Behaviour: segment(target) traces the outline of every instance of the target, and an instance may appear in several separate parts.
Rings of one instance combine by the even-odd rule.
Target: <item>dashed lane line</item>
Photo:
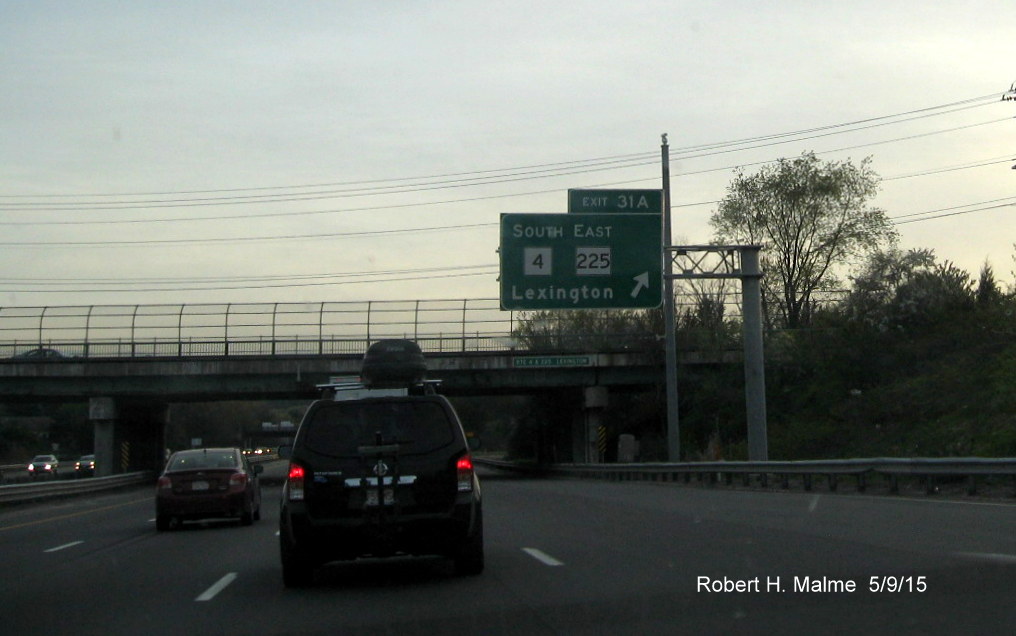
[[[237,575],[234,571],[227,574],[209,588],[195,599],[196,602],[204,602],[212,600],[216,595],[224,589],[236,579]]]
[[[84,543],[83,539],[73,542],[58,546],[48,549],[44,550],[44,553],[51,553],[59,551],[79,545]]]
[[[997,553],[956,552],[955,555],[960,557],[969,558],[1008,564],[1016,564],[1016,555]]]
[[[548,566],[555,567],[562,566],[565,564],[560,561],[540,550],[535,548],[522,548],[523,551],[535,559]]]

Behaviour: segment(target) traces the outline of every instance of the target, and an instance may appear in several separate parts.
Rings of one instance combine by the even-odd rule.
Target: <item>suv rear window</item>
[[[439,401],[415,401],[337,402],[317,409],[305,424],[306,430],[304,444],[310,450],[325,455],[350,457],[359,455],[359,447],[377,444],[378,431],[384,444],[399,443],[401,454],[414,454],[427,453],[449,444],[455,440],[453,422]]]

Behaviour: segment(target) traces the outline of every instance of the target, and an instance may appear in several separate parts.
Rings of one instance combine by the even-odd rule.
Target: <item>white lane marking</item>
[[[523,551],[532,557],[548,566],[555,567],[564,565],[564,563],[537,549],[533,548],[522,548]]]
[[[214,584],[194,600],[200,602],[209,601],[215,597],[221,591],[235,580],[237,576],[236,572],[231,572],[222,577],[219,581]]]
[[[1012,564],[1016,564],[1016,555],[997,553],[958,552],[954,554],[961,557],[992,561],[1000,563]]]
[[[1012,503],[987,501],[969,501],[945,499],[938,499],[922,498],[902,496],[883,496],[859,494],[850,494],[845,493],[837,495],[837,498],[841,497],[845,499],[858,499],[871,502],[896,503],[897,502],[910,502],[937,505],[952,505],[997,507],[1011,508]]]
[[[46,553],[50,553],[55,552],[62,550],[82,544],[84,541],[79,540],[66,544],[51,548],[43,551]]]

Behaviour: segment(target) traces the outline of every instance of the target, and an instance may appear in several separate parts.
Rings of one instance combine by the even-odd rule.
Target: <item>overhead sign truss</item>
[[[667,255],[672,265],[672,279],[739,279],[757,274],[747,274],[743,271],[741,255],[746,246],[702,245],[697,246],[676,246],[666,248]]]

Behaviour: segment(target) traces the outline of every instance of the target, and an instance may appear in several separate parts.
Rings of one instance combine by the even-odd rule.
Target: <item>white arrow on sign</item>
[[[649,278],[648,271],[646,271],[632,278],[636,281],[636,285],[631,294],[632,298],[636,298],[639,293],[642,289],[647,288],[649,284]]]

